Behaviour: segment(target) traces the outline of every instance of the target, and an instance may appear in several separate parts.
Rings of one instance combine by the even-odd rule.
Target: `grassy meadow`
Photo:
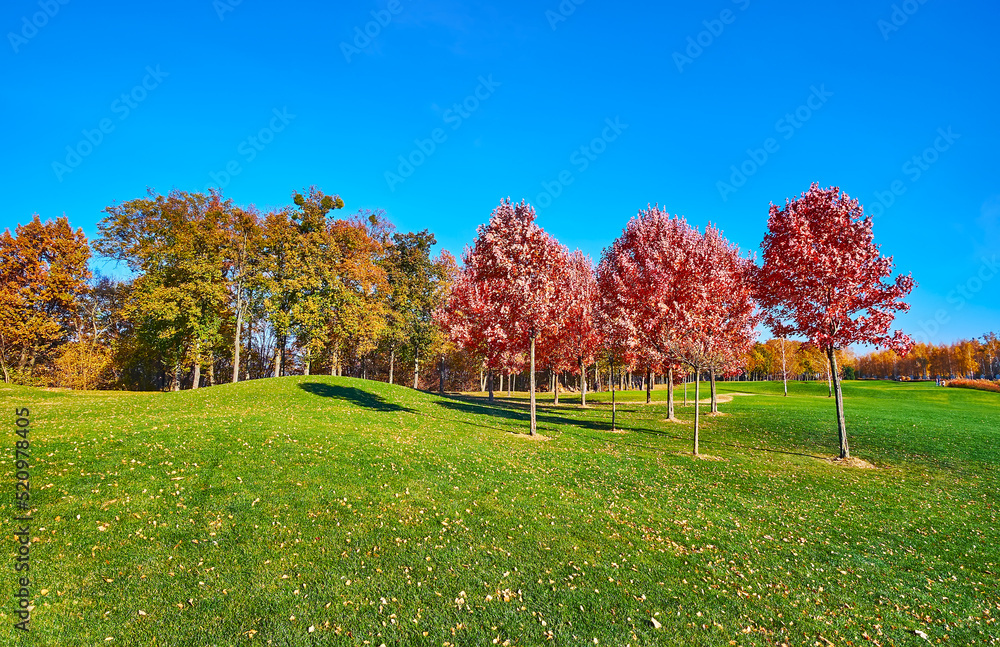
[[[924,384],[846,382],[844,392],[852,452],[878,469],[848,468],[826,460],[837,452],[834,406],[823,383],[791,383],[791,397],[781,397],[781,383],[722,383],[720,393],[737,393],[717,417],[702,417],[701,460],[690,457],[693,407],[677,406],[681,422],[665,421],[664,392],[619,394],[619,433],[610,432],[609,394],[592,394],[585,410],[571,393],[557,406],[543,393],[538,428],[549,440],[529,440],[525,398],[437,395],[357,379],[314,376],[262,380],[180,393],[72,392],[1,386],[5,483],[14,482],[14,407],[31,408],[34,606],[30,635],[13,630],[13,484],[0,502],[5,541],[0,614],[0,645],[66,646],[357,645],[892,645],[1000,643],[1000,395]]]

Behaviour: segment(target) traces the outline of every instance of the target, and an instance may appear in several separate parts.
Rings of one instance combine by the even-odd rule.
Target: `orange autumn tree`
[[[86,294],[89,275],[88,262],[92,253],[81,229],[73,231],[66,217],[43,223],[37,214],[28,224],[18,226],[13,234],[7,229],[0,237],[0,365],[5,383],[16,379],[30,379],[36,365],[41,361],[49,359],[54,350],[71,339],[72,322],[81,297]]]

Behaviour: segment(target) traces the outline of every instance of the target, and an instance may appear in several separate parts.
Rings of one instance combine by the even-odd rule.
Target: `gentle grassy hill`
[[[32,411],[34,617],[28,639],[13,630],[13,489],[0,502],[5,539],[0,644],[46,645],[541,645],[638,645],[925,644],[913,631],[925,632],[930,641],[963,645],[1000,643],[1000,524],[1000,396],[921,384],[849,383],[844,387],[853,452],[880,469],[847,469],[822,459],[836,452],[835,415],[824,384],[792,384],[789,399],[772,383],[723,383],[720,391],[748,393],[720,406],[725,416],[703,419],[702,450],[716,461],[689,457],[691,425],[664,421],[663,390],[648,407],[642,393],[626,393],[619,414],[626,434],[609,433],[609,407],[601,403],[581,411],[570,398],[540,406],[540,431],[552,440],[528,441],[525,402],[440,396],[348,378],[294,377],[167,394],[57,392],[0,386],[4,412],[5,482],[13,481],[13,409],[25,405]],[[678,407],[682,418],[690,421],[692,408]]]

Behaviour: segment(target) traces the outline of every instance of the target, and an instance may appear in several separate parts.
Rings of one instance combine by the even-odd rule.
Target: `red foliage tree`
[[[900,331],[890,331],[896,312],[909,310],[909,306],[903,300],[916,285],[911,275],[897,275],[892,281],[893,257],[883,257],[874,241],[871,218],[865,216],[862,206],[837,187],[822,189],[815,183],[800,198],[787,200],[783,209],[771,204],[767,233],[762,244],[763,267],[759,270],[756,283],[757,298],[766,311],[768,324],[779,336],[800,335],[825,352],[830,362],[836,397],[837,419],[841,458],[850,458],[835,350],[857,343],[891,348],[905,355],[913,344],[912,340]]]
[[[674,218],[657,207],[650,207],[629,221],[620,237],[605,251],[597,271],[597,281],[601,300],[602,326],[608,346],[616,351],[615,356],[626,365],[668,371],[668,417],[673,418],[673,377],[677,365],[672,351],[680,331],[682,311],[676,306],[691,299],[682,292],[690,287],[683,276],[693,271],[687,256],[694,243],[696,233],[683,218]]]
[[[479,227],[477,238],[472,249],[467,251],[459,282],[466,282],[470,311],[480,315],[466,332],[460,332],[458,342],[465,335],[466,343],[487,349],[487,362],[495,361],[497,368],[503,357],[527,352],[530,356],[530,371],[531,435],[537,433],[535,392],[535,361],[536,341],[558,325],[562,293],[560,279],[567,262],[568,251],[534,222],[536,217],[534,209],[525,202],[514,204],[507,198],[495,209],[487,225]]]
[[[581,406],[586,406],[586,379],[585,368],[592,363],[600,342],[595,323],[595,309],[597,305],[597,288],[592,260],[578,250],[569,255],[558,278],[559,284],[554,304],[555,310],[554,325],[550,327],[540,345],[545,354],[545,363],[555,370],[579,374],[581,381]],[[558,378],[556,382],[555,401],[558,404]]]

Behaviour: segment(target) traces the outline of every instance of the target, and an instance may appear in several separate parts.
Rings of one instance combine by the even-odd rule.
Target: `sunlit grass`
[[[918,644],[914,629],[953,645],[1000,641],[998,490],[1000,399],[996,394],[915,384],[847,382],[845,396],[852,452],[880,469],[846,469],[823,459],[837,454],[834,411],[823,384],[792,383],[788,399],[776,383],[721,383],[720,392],[754,393],[720,405],[723,416],[703,418],[702,451],[717,460],[690,458],[691,407],[677,406],[683,423],[665,422],[665,392],[618,394],[620,434],[609,433],[608,393],[590,394],[587,410],[566,393],[557,407],[543,394],[538,425],[549,441],[528,441],[524,398],[445,397],[348,378],[294,377],[171,394],[76,393],[0,387],[3,404],[32,408],[35,523],[33,554],[35,608],[30,638],[14,633],[11,597],[2,603],[0,644],[77,645],[546,644],[777,644]],[[0,508],[7,529],[14,509],[6,496]],[[12,565],[14,541],[8,529],[8,560]],[[13,458],[13,431],[4,442]]]

